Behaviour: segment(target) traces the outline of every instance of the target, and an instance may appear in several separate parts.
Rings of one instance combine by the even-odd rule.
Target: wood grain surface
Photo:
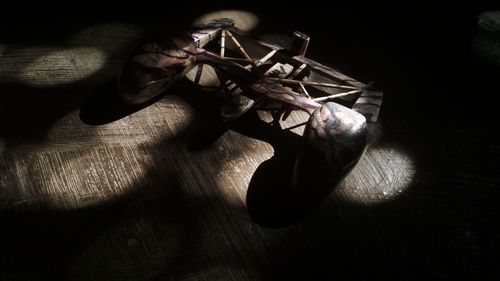
[[[297,145],[297,136],[273,130],[253,112],[226,128],[218,120],[219,101],[185,81],[174,88],[170,94],[147,106],[126,106],[116,99],[115,79],[130,52],[142,39],[170,27],[178,18],[137,22],[117,19],[104,22],[74,21],[40,40],[35,34],[62,24],[49,22],[39,26],[17,27],[25,36],[10,36],[0,46],[0,280],[363,280],[383,278],[389,280],[444,279],[460,276],[479,276],[483,280],[499,276],[499,222],[498,132],[484,122],[479,126],[455,116],[444,121],[445,112],[435,110],[441,102],[439,97],[433,105],[420,101],[444,89],[421,86],[410,87],[416,78],[400,60],[408,55],[391,44],[394,55],[383,55],[380,45],[367,46],[359,43],[384,32],[367,25],[372,16],[344,31],[339,31],[346,16],[331,20],[337,36],[344,35],[345,41],[330,40],[334,31],[320,26],[319,18],[306,23],[295,20],[297,9],[283,16],[279,24],[265,7],[246,10],[251,16],[235,11],[221,14],[238,18],[265,37],[279,42],[284,36],[275,29],[303,28],[311,37],[309,57],[345,69],[349,75],[367,82],[378,79],[386,86],[378,137],[350,175],[313,210],[302,210],[300,206],[289,206],[282,194]],[[186,26],[216,8],[193,12],[176,26]],[[385,79],[377,70],[381,61],[388,64]],[[290,120],[304,120],[306,116],[295,112]],[[428,120],[442,120],[439,127]]]

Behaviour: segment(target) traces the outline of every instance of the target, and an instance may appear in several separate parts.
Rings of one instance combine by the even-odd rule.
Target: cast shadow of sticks
[[[300,172],[302,176],[307,179],[305,184],[295,180],[297,171],[295,171],[298,159],[304,150],[304,140],[300,135],[265,122],[258,117],[253,110],[231,125],[231,129],[246,136],[270,143],[274,150],[274,155],[269,159],[261,163],[251,178],[247,192],[246,203],[249,214],[256,223],[262,226],[271,228],[287,226],[302,219],[318,207],[331,192],[335,189],[336,185],[332,185],[330,181],[323,178],[331,176],[326,166],[320,164],[308,167]]]
[[[306,191],[307,196],[297,196],[293,182],[293,173],[296,161],[303,148],[303,141],[301,136],[261,120],[255,111],[250,111],[235,121],[227,122],[223,121],[220,115],[220,108],[225,101],[216,97],[212,94],[201,90],[192,83],[185,81],[173,87],[168,93],[181,96],[184,101],[194,109],[194,117],[188,128],[182,134],[189,150],[193,151],[207,149],[228,130],[232,130],[248,137],[260,140],[268,143],[274,148],[274,156],[260,164],[252,177],[247,191],[246,202],[249,214],[257,224],[267,227],[283,227],[301,219],[321,204],[323,200],[336,186],[322,182],[319,178],[329,176],[321,171],[321,167],[311,167],[307,174],[310,179],[305,186],[297,187]],[[144,104],[134,105],[126,104],[119,98],[116,87],[116,79],[104,84],[93,93],[82,106],[80,113],[81,121],[91,125],[100,125],[112,122],[125,117],[146,107],[162,99],[167,93],[163,94]]]
[[[117,79],[115,78],[104,83],[91,94],[87,98],[80,108],[80,119],[85,123],[89,125],[104,125],[116,121],[132,114],[156,102],[163,97],[163,94],[145,103],[136,105],[134,104],[126,104],[119,98],[117,87]]]

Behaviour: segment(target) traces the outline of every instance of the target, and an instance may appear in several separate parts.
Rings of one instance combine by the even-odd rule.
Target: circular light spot
[[[48,87],[56,85],[67,84],[82,80],[90,76],[100,70],[103,66],[106,60],[106,54],[98,48],[88,47],[83,47],[79,48],[75,48],[56,50],[41,56],[25,66],[19,73],[17,78],[30,85],[41,87]]]
[[[379,147],[368,150],[354,169],[339,186],[336,190],[336,194],[344,200],[365,204],[372,204],[395,198],[406,190],[411,182],[414,174],[414,166],[411,157],[402,151],[388,147]]]
[[[30,202],[43,205],[55,209],[69,210],[94,206],[119,200],[130,193],[138,190],[151,183],[147,177],[150,172],[156,173],[155,163],[158,141],[172,139],[186,130],[191,124],[193,117],[192,108],[179,97],[169,96],[156,103],[137,112],[133,115],[102,126],[87,126],[80,121],[78,110],[73,111],[58,120],[46,134],[46,141],[30,145],[29,151],[7,143],[8,152],[13,155],[15,162],[4,168],[5,176],[19,179],[15,184],[8,188],[10,197],[6,204],[19,204],[19,202]],[[169,117],[166,113],[178,112]],[[4,163],[0,160],[0,171]],[[147,130],[152,127],[162,129]],[[0,153],[2,143],[0,138]]]
[[[213,20],[221,18],[230,18],[234,20],[236,27],[240,29],[245,31],[249,31],[253,29],[257,26],[258,22],[258,17],[254,14],[250,12],[241,10],[221,10],[205,14],[201,16],[194,21],[194,25],[202,25],[210,23]]]

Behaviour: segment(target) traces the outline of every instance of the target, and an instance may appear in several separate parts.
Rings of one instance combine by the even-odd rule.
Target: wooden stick
[[[252,64],[246,66],[243,68],[250,70],[255,66],[256,67],[260,66],[266,62],[269,59],[273,56],[276,51],[277,50],[272,50],[272,51],[267,54],[267,55],[260,59],[256,61]],[[247,61],[249,60],[244,59]],[[268,74],[267,71],[266,74]]]
[[[290,79],[294,79],[302,70],[304,70],[307,65],[305,64],[303,64],[298,68],[291,74],[286,78]]]
[[[270,79],[280,81],[278,82],[293,84],[298,84],[302,83],[304,85],[320,86],[325,87],[334,88],[345,89],[356,90],[360,90],[360,88],[351,86],[339,85],[338,84],[324,83],[309,81],[301,81],[290,79],[279,78],[275,78],[271,77]]]
[[[302,83],[299,83],[301,89],[303,93],[304,93],[306,97],[311,98],[309,94],[306,89]]]
[[[220,57],[223,58],[224,58],[225,52],[225,29],[222,29],[221,34],[221,42]]]
[[[242,46],[238,41],[232,34],[230,31],[226,30],[227,33],[233,41],[245,58],[246,58],[251,61],[252,65],[255,65],[255,63],[254,61],[248,54]]]
[[[266,55],[260,59],[255,62],[256,65],[259,66],[263,64],[274,55],[277,51],[278,50],[273,50]]]
[[[249,60],[245,58],[241,58],[227,57],[223,57],[222,59],[230,61],[238,61],[245,62],[249,62]]]
[[[317,102],[326,100],[331,99],[337,98],[353,94],[355,94],[363,92],[363,90],[355,90],[351,91],[337,94],[333,94],[328,96],[323,97],[313,98],[312,100]]]

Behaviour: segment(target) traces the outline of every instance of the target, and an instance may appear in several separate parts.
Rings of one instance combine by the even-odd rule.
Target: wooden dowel
[[[220,57],[223,58],[224,58],[225,52],[225,31],[226,30],[222,29],[221,34],[221,42]]]
[[[325,87],[334,88],[345,89],[356,90],[360,90],[360,88],[349,86],[335,84],[329,83],[325,83],[309,81],[302,81],[290,79],[280,78],[269,78],[284,83],[294,84],[298,84],[302,83],[304,85],[308,85]]]
[[[326,100],[331,99],[337,98],[353,94],[361,93],[363,91],[361,90],[354,90],[352,91],[347,92],[336,94],[335,94],[323,97],[313,98],[312,100],[317,102]]]
[[[227,33],[233,41],[245,58],[246,58],[251,61],[252,65],[255,65],[255,63],[251,57],[249,55],[238,41],[232,34],[230,31],[226,30]]]
[[[223,57],[222,59],[230,61],[238,61],[245,62],[249,62],[249,60],[245,58],[241,58],[227,57]]]
[[[311,98],[309,94],[306,89],[302,83],[299,83],[300,87],[302,91],[306,97]]]

